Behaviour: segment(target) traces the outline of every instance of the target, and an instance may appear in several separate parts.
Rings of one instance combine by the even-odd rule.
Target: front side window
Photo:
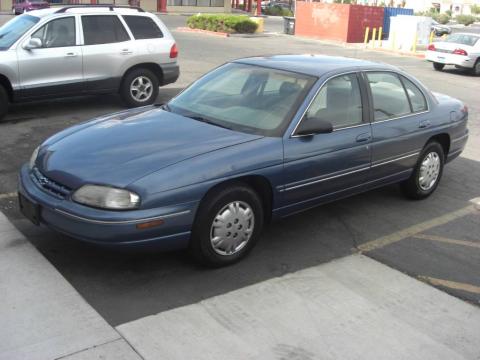
[[[427,105],[425,97],[420,89],[412,82],[406,78],[402,76],[402,82],[403,82],[411,103],[413,112],[419,112],[427,110]]]
[[[75,17],[66,17],[64,18],[60,18],[49,22],[43,26],[32,35],[32,38],[37,38],[41,40],[43,48],[54,48],[59,47],[76,46]]]
[[[235,130],[268,136],[282,136],[296,111],[316,79],[310,76],[279,70],[250,65],[235,63],[231,63],[223,66],[205,76],[168,103],[167,109],[175,113]]]
[[[119,18],[115,15],[90,15],[86,16],[82,16],[82,22],[84,37],[84,45],[92,45],[114,43],[122,42],[129,40],[129,36]]]
[[[26,15],[15,17],[0,27],[0,50],[5,50],[9,48],[26,32],[39,22],[40,18],[33,16],[24,14]]]
[[[159,27],[152,19],[144,16],[130,16],[124,15],[123,17],[125,21],[130,29],[135,39],[147,39],[162,38],[163,34]]]
[[[399,78],[396,74],[387,72],[370,72],[366,74],[373,98],[374,114],[374,120],[379,121],[391,119],[409,114],[411,112],[410,108],[410,104],[402,84]]]
[[[323,120],[330,122],[334,129],[358,125],[363,122],[362,111],[362,104],[359,83],[356,74],[348,74],[333,78],[326,82],[314,100],[306,113],[306,118],[302,121],[308,121],[309,117]]]

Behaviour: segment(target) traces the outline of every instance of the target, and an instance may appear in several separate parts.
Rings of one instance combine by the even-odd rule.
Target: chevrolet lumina
[[[49,138],[35,150],[29,163],[21,168],[19,184],[19,201],[22,212],[36,224],[44,224],[69,236],[93,243],[121,246],[146,245],[168,249],[189,248],[193,255],[204,263],[215,266],[227,265],[245,256],[258,240],[264,224],[272,219],[285,217],[327,202],[389,184],[400,183],[407,196],[416,200],[428,197],[438,186],[445,164],[461,154],[468,137],[467,121],[468,109],[462,102],[446,95],[432,93],[413,77],[394,67],[355,59],[307,55],[288,55],[240,59],[224,65],[205,75],[166,104],[133,109],[94,119],[67,129]]]

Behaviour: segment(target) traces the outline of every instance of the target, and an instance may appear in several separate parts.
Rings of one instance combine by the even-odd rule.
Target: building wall
[[[11,12],[12,8],[12,0],[0,0],[0,11]]]

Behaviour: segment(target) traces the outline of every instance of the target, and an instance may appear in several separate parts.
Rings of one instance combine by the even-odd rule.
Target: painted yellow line
[[[480,287],[474,285],[463,283],[446,280],[440,279],[424,276],[418,276],[418,278],[431,284],[436,286],[440,286],[452,289],[460,290],[476,294],[480,294]]]
[[[476,242],[461,240],[456,240],[434,235],[421,234],[417,234],[413,236],[414,238],[428,240],[440,242],[452,244],[459,245],[476,248],[480,248],[480,242]]]
[[[442,225],[472,213],[476,211],[474,204],[441,216],[407,228],[402,230],[380,238],[368,242],[360,245],[358,248],[361,252],[367,252],[384,247],[430,229],[434,227]]]
[[[9,193],[6,193],[0,194],[0,200],[3,199],[13,198],[17,197],[17,192],[13,192]]]

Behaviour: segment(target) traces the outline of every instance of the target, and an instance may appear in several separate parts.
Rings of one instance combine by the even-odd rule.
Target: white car
[[[480,74],[480,34],[466,33],[456,33],[447,37],[444,41],[434,42],[428,46],[426,54],[426,59],[431,62],[433,62],[434,69],[439,71],[443,69],[445,65],[453,65],[459,68],[469,69],[473,74],[479,76]]]

